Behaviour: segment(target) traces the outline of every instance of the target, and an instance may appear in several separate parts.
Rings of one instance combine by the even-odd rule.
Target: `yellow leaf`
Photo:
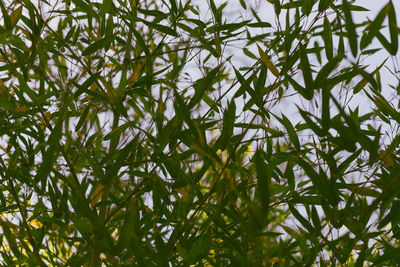
[[[129,83],[131,87],[138,79],[140,75],[143,65],[140,62],[136,67],[131,76],[129,79]]]
[[[268,263],[270,263],[279,262],[281,259],[282,258],[274,257],[273,258],[267,259],[263,262]]]
[[[61,65],[65,67],[66,65],[66,61],[64,57],[62,56],[60,56],[60,61]]]
[[[279,76],[279,71],[273,64],[270,60],[266,53],[265,53],[261,47],[257,44],[257,46],[261,59],[261,60],[265,65],[275,76]]]
[[[178,188],[174,190],[182,195],[182,199],[183,201],[187,201],[190,197],[190,193],[184,188]]]
[[[19,106],[21,107],[16,107],[16,111],[21,112],[26,112],[30,109],[26,106]]]
[[[353,246],[353,249],[356,250],[362,250],[364,245],[365,244],[357,244]]]
[[[20,6],[20,7],[13,11],[10,16],[10,21],[13,26],[18,20],[22,12],[22,6]]]
[[[383,161],[388,167],[392,167],[393,165],[393,159],[391,155],[390,151],[384,150],[379,152],[379,159]]]
[[[18,26],[16,27],[21,30],[24,34],[29,41],[30,39],[30,35],[29,31],[22,27]]]
[[[101,198],[105,188],[105,185],[101,183],[99,183],[94,191],[92,199],[90,203],[91,207],[93,207],[99,200]]]
[[[29,224],[31,226],[37,229],[38,229],[42,227],[42,223],[37,220],[38,219],[34,219],[30,221]]]

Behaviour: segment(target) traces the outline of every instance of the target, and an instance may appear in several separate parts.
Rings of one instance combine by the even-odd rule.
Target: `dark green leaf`
[[[358,45],[358,37],[356,31],[355,25],[352,18],[351,10],[347,1],[348,0],[343,0],[343,10],[345,17],[345,26],[348,36],[347,36],[349,41],[351,50],[354,57],[358,56],[357,55]]]
[[[98,15],[85,1],[81,0],[72,0],[73,3],[80,9],[92,17],[98,18]]]
[[[303,51],[300,56],[300,66],[302,71],[305,84],[305,89],[307,93],[305,94],[309,95],[313,95],[314,88],[313,85],[314,80],[313,82],[312,72],[308,58],[307,51],[306,49],[303,49]]]
[[[369,30],[367,34],[363,36],[363,37],[360,44],[360,48],[363,49],[369,45],[374,37],[375,37],[377,33],[381,27],[384,20],[387,14],[387,11],[389,4],[382,8],[382,9],[378,14],[374,21],[370,24],[368,28]]]
[[[286,116],[282,114],[282,118],[280,118],[274,115],[284,126],[286,129],[288,133],[289,137],[297,151],[300,151],[300,144],[297,133],[296,133],[295,129],[290,121]]]
[[[102,39],[96,41],[87,47],[82,53],[83,56],[87,56],[92,54],[97,51],[101,49],[107,44],[108,40],[106,38],[102,38]]]
[[[391,48],[389,52],[393,55],[396,55],[398,50],[398,37],[399,33],[397,23],[395,10],[394,6],[392,2],[389,2],[388,11],[388,21],[390,34],[391,44],[390,46]]]
[[[169,27],[159,24],[152,22],[147,21],[142,19],[138,19],[145,24],[150,28],[156,29],[157,30],[163,33],[176,37],[178,37],[178,35],[176,31],[170,27]]]
[[[220,70],[220,66],[217,66],[217,67],[213,69],[210,72],[209,71],[205,77],[197,81],[196,82],[194,86],[195,90],[195,93],[188,105],[188,108],[191,109],[197,104],[198,104],[206,92],[212,88],[214,78]]]
[[[223,126],[221,134],[221,149],[225,149],[225,148],[228,144],[233,134],[235,119],[236,107],[235,102],[233,99],[228,105],[228,109],[224,112],[223,121]]]
[[[319,88],[323,88],[327,86],[326,83],[326,81],[331,72],[333,71],[342,59],[342,57],[343,56],[339,55],[337,56],[336,56],[325,65],[322,67],[314,81],[314,88],[318,89]]]
[[[257,150],[254,156],[255,166],[256,166],[257,178],[257,194],[262,206],[262,207],[266,217],[269,211],[270,195],[269,188],[270,180],[272,175],[271,170],[271,163],[268,167],[264,160],[262,156],[261,151]]]
[[[45,190],[46,186],[46,182],[49,175],[53,167],[54,162],[55,162],[61,147],[60,148],[59,140],[61,139],[62,135],[63,117],[61,113],[57,120],[56,124],[53,128],[47,142],[49,146],[42,156],[42,162],[40,166],[37,171],[35,179],[36,182],[42,182],[42,190]]]
[[[329,8],[329,6],[335,1],[333,0],[320,0],[319,3],[318,8],[319,12],[322,12]]]
[[[100,16],[104,16],[105,14],[109,13],[113,5],[113,0],[103,0],[103,2],[100,9]]]
[[[325,15],[324,20],[324,25],[323,23],[324,29],[322,35],[325,45],[325,49],[326,55],[328,60],[331,60],[333,56],[333,50],[332,31],[332,27],[330,23],[328,18]]]

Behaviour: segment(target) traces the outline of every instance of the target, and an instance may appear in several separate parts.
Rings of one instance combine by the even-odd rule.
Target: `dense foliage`
[[[400,138],[398,36],[395,7],[391,1],[378,1],[372,17],[363,15],[368,9],[360,1],[340,0],[197,1],[185,0],[57,0],[6,0],[0,2],[2,16],[0,22],[0,253],[2,266],[190,266],[340,266],[394,266],[400,262],[400,172],[399,149]]]

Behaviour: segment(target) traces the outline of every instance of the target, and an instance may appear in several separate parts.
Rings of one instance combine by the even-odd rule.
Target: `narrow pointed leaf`
[[[275,76],[279,76],[279,71],[273,64],[270,60],[266,53],[265,53],[261,47],[257,44],[257,46],[261,59],[261,60],[265,65]]]
[[[333,50],[332,31],[332,27],[328,18],[325,15],[324,20],[323,27],[324,29],[322,35],[324,41],[325,47],[325,52],[328,60],[331,60],[333,56]]]
[[[388,19],[390,35],[391,42],[390,47],[391,45],[391,49],[390,53],[393,55],[396,55],[398,50],[398,38],[399,32],[397,24],[396,15],[394,6],[392,2],[389,2],[388,13]]]
[[[358,56],[357,55],[358,45],[358,37],[356,31],[355,25],[352,17],[351,10],[347,1],[348,0],[343,0],[343,10],[345,17],[345,26],[348,36],[347,36],[349,41],[351,50],[354,57]]]
[[[266,164],[262,156],[261,152],[257,150],[254,156],[256,170],[257,176],[257,194],[261,203],[264,212],[266,217],[269,210],[270,195],[269,188],[270,181],[272,173],[271,172],[271,167]]]

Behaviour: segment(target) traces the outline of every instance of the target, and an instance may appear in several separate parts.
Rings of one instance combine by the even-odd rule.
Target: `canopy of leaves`
[[[400,262],[400,171],[399,148],[400,138],[398,37],[399,31],[394,1],[378,1],[382,5],[370,16],[362,1],[338,0],[197,1],[193,0],[59,0],[7,0],[0,2],[0,261],[3,266],[190,266],[364,266],[394,266]]]

